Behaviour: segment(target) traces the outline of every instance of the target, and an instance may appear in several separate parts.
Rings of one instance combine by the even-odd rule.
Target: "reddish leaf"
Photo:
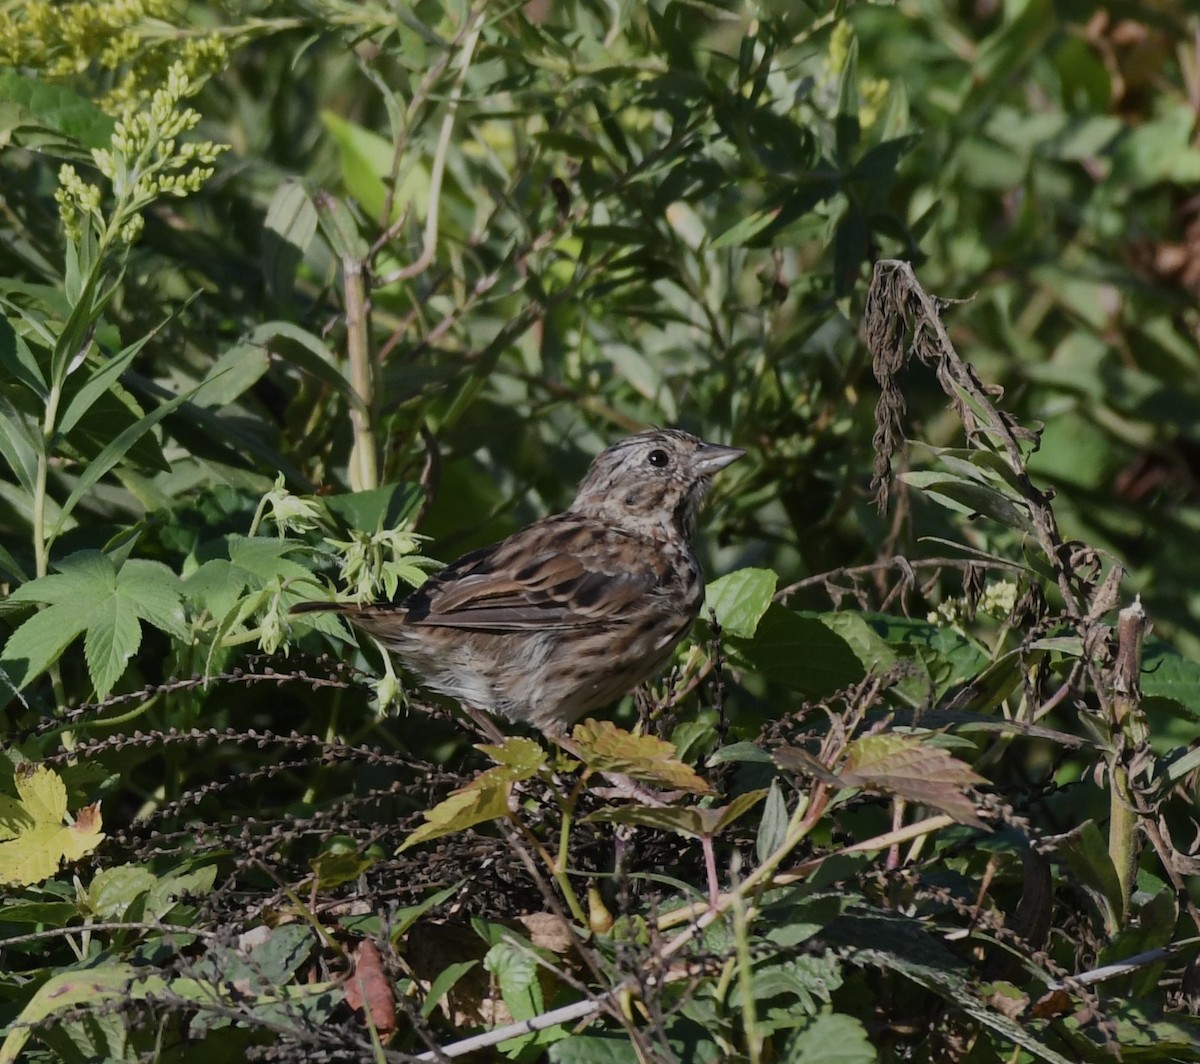
[[[966,764],[921,736],[887,733],[863,737],[851,743],[839,775],[842,785],[890,794],[939,809],[962,823],[981,828],[987,827],[977,816],[974,803],[966,792],[966,788],[986,782]]]
[[[386,1044],[394,1033],[396,1025],[395,1005],[392,985],[384,970],[381,955],[373,940],[364,938],[354,952],[354,966],[345,987],[345,999],[352,1009],[364,1012],[368,1022],[378,1034],[382,1042]]]

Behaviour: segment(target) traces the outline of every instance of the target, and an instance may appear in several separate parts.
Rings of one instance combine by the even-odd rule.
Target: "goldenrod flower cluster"
[[[859,111],[858,115],[860,126],[867,130],[877,121],[890,89],[890,82],[886,79],[861,77],[858,82]],[[830,81],[834,82],[843,75],[849,53],[850,43],[853,38],[852,25],[844,18],[837,22],[830,35],[827,65]]]
[[[97,185],[86,183],[69,163],[59,170],[60,186],[55,196],[68,238],[78,240],[86,223],[96,230],[102,247],[115,241],[128,246],[139,237],[143,223],[140,210],[163,195],[184,196],[196,191],[213,175],[213,163],[226,146],[209,142],[179,142],[178,137],[194,128],[202,116],[194,110],[179,104],[199,90],[180,61],[169,69],[165,85],[155,90],[146,109],[128,108],[117,122],[109,148],[92,150],[96,167],[111,183],[116,204],[111,217],[106,218],[101,207],[101,193]]]
[[[178,16],[175,0],[79,0],[72,2],[29,0],[0,13],[0,66],[31,70],[47,80],[68,80],[87,72],[111,72],[115,79],[111,88],[95,102],[110,113],[117,114],[148,97],[165,81],[171,66],[181,62],[191,80],[201,82],[224,66],[228,55],[223,40],[213,34],[182,38],[171,16]]]

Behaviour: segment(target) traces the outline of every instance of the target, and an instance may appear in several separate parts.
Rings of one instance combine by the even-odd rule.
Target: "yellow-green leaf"
[[[691,767],[679,760],[674,747],[669,743],[651,736],[636,736],[610,722],[588,719],[574,728],[572,738],[580,756],[588,767],[596,771],[622,774],[640,782],[698,793],[707,793],[710,787]]]
[[[509,785],[480,788],[473,786],[453,794],[425,813],[426,822],[413,831],[400,847],[400,852],[420,843],[466,829],[476,824],[506,816],[508,812]]]
[[[17,798],[0,795],[0,840],[0,875],[0,882],[24,885],[38,883],[54,874],[63,860],[75,861],[92,851],[104,839],[98,803],[84,807],[72,821],[68,817],[65,785],[57,774],[44,766],[36,766],[27,774],[19,772],[16,777]]]
[[[479,745],[479,749],[498,762],[496,766],[483,772],[468,784],[425,813],[426,821],[411,834],[400,847],[401,851],[425,841],[466,829],[476,824],[507,816],[512,785],[518,781],[533,777],[546,761],[546,753],[540,745],[527,739],[513,737],[500,746]]]

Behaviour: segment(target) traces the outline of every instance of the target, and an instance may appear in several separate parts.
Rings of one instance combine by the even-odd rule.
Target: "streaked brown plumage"
[[[703,600],[703,577],[691,544],[700,507],[712,476],[745,453],[739,449],[710,444],[679,430],[655,430],[624,438],[596,457],[568,511],[536,521],[503,541],[462,556],[399,602],[369,604],[314,602],[295,606],[293,613],[333,609],[381,641],[433,689],[473,707],[559,735],[584,714],[609,704],[657,672],[692,626]]]

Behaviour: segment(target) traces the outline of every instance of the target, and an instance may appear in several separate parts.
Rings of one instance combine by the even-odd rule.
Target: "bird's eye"
[[[670,456],[665,450],[659,449],[655,449],[648,454],[647,460],[651,465],[662,469],[670,464]]]

